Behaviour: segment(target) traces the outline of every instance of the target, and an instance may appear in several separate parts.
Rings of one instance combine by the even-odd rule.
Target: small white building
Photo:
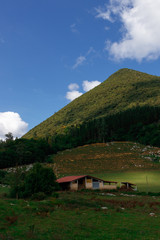
[[[117,182],[113,181],[107,181],[88,175],[83,175],[79,176],[68,176],[58,179],[57,180],[57,181],[60,185],[63,191],[64,190],[73,190],[90,189],[97,189],[104,190],[104,189],[108,190],[112,190],[117,189]]]

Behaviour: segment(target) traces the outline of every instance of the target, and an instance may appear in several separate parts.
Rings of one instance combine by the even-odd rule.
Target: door
[[[94,182],[93,180],[93,189],[99,189],[99,182]]]

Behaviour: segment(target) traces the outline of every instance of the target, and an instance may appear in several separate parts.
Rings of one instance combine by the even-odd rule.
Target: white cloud
[[[84,93],[82,93],[78,91],[74,90],[75,91],[71,91],[67,92],[66,97],[68,100],[72,101],[82,95]]]
[[[84,56],[79,56],[76,60],[76,62],[73,66],[72,68],[75,69],[79,66],[83,64],[84,61],[86,61],[86,57]]]
[[[98,14],[96,17],[98,18],[102,18],[103,20],[107,20],[113,22],[113,20],[111,16],[111,12],[109,8],[108,9],[104,8],[97,8],[95,9]]]
[[[84,82],[83,80],[82,86],[84,91],[86,91],[86,92],[92,89],[102,83],[96,80],[97,81],[89,81],[85,80]]]
[[[83,55],[79,56],[76,60],[76,63],[74,64],[72,68],[75,69],[81,65],[88,59],[89,55],[93,54],[97,53],[96,52],[93,47],[90,47],[88,51],[82,56]]]
[[[75,83],[71,83],[70,85],[69,83],[68,89],[72,91],[75,90],[79,89],[79,85]]]
[[[27,132],[28,124],[22,120],[19,114],[14,112],[0,112],[0,139],[5,139],[5,133],[6,135],[9,131],[10,132],[12,133],[14,137],[20,137]]]
[[[70,24],[70,28],[71,32],[75,33],[79,33],[78,29],[77,31],[77,26],[74,22],[71,26]]]
[[[71,91],[68,91],[66,95],[66,99],[70,100],[71,101],[72,101],[82,95],[83,93],[79,91],[76,90],[79,89],[79,85],[75,83],[72,83],[68,85],[68,89]],[[94,81],[90,81],[87,80],[83,81],[82,85],[83,91],[87,92],[88,91],[99,85],[102,82],[96,81],[98,80]]]
[[[102,8],[95,9],[97,10],[97,17],[113,22],[113,21],[118,19],[123,24],[121,29],[122,33],[122,40],[114,42],[110,42],[110,46],[107,45],[107,49],[114,58],[118,60],[127,58],[134,59],[138,61],[142,61],[144,59],[156,59],[160,57],[160,16],[159,12],[160,6],[160,0],[120,0],[122,1],[116,0],[110,0],[110,4],[105,6],[102,10]]]

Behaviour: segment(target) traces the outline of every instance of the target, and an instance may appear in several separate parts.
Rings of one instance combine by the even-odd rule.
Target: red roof
[[[82,175],[80,176],[69,176],[63,177],[59,179],[57,179],[57,182],[60,183],[68,182],[75,181],[76,180],[84,177],[88,175]]]
[[[102,181],[108,183],[116,183],[118,182],[110,181],[106,181],[99,178],[94,177],[89,175],[82,175],[80,176],[68,176],[57,179],[58,184],[59,183],[70,182],[77,180],[81,178],[88,177],[86,176]]]

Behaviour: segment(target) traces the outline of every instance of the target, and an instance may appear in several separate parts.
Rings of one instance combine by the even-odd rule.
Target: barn
[[[90,189],[98,189],[102,190],[106,189],[110,190],[117,189],[117,182],[113,181],[106,181],[99,178],[94,177],[89,175],[82,175],[80,176],[68,176],[57,179],[57,181],[61,187],[62,190],[73,190]]]
[[[136,191],[137,191],[137,185],[129,182],[121,182],[120,187],[121,190]]]

